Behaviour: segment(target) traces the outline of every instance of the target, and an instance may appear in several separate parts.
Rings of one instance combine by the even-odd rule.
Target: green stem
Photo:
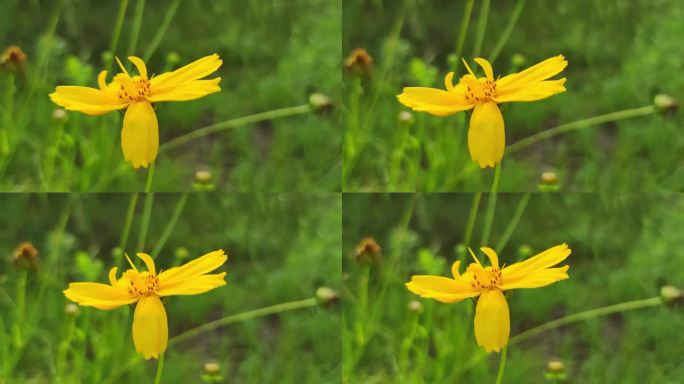
[[[165,35],[171,22],[173,19],[180,3],[180,0],[174,0],[167,9],[165,16],[155,35],[145,51],[143,58],[144,61],[148,61],[157,48],[162,39]]]
[[[154,199],[154,193],[149,191],[149,185],[151,185],[151,179],[153,178],[154,170],[154,164],[153,162],[148,173],[148,180],[146,189],[141,228],[138,239],[136,250],[136,252],[142,252],[145,244],[148,231],[151,214],[152,207]]]
[[[145,188],[145,193],[150,193],[152,189],[152,185],[154,176],[155,168],[155,162],[152,162],[149,167],[147,175],[146,183]]]
[[[480,246],[487,246],[490,238],[491,230],[493,222],[496,204],[497,200],[498,190],[500,178],[501,168],[501,162],[496,164],[491,190],[488,197],[488,203],[487,208],[481,241]]]
[[[515,7],[511,13],[510,17],[506,26],[495,46],[492,50],[489,56],[489,61],[493,62],[497,58],[510,36],[525,5],[525,0],[518,0]]]
[[[171,218],[168,223],[163,232],[161,237],[155,246],[151,254],[152,258],[156,258],[170,236],[186,204],[188,197],[188,193],[183,193],[179,199],[173,212]]]
[[[129,44],[127,52],[127,56],[135,55],[135,52],[142,23],[143,16],[145,5],[145,0],[137,0],[136,5],[131,33]]]
[[[288,311],[317,306],[318,302],[316,298],[307,299],[283,303],[261,308],[232,315],[213,321],[204,324],[177,335],[168,340],[169,347],[184,341],[205,332],[209,331],[231,324],[239,322],[246,321],[265,316]]]
[[[455,50],[456,60],[456,68],[452,68],[457,76],[458,74],[458,70],[460,67],[459,62],[462,57],[463,48],[464,44],[467,34],[469,24],[474,4],[474,0],[467,0],[465,6],[461,21],[460,28],[457,41]]]
[[[503,383],[503,379],[506,363],[507,354],[508,346],[505,346],[501,352],[500,360],[497,377],[496,380],[496,384],[501,384]]]
[[[506,154],[509,155],[521,149],[538,142],[561,134],[586,128],[609,122],[617,121],[637,117],[649,115],[655,113],[657,109],[652,105],[619,111],[580,120],[560,125],[538,133],[521,140],[509,146],[506,150]]]
[[[490,5],[490,0],[483,0],[481,5],[477,28],[475,43],[473,51],[473,57],[479,57],[481,53],[488,17]]]
[[[481,192],[476,192],[473,197],[473,200],[468,218],[464,235],[463,239],[464,249],[465,247],[463,254],[459,256],[459,261],[464,262],[467,257],[469,248],[476,219],[481,199]]]
[[[154,384],[160,384],[164,365],[164,361],[165,353],[161,353],[161,354],[158,361],[157,368],[157,372],[156,372]]]
[[[501,253],[501,252],[506,245],[517,226],[522,216],[529,201],[531,193],[527,192],[529,193],[525,193],[519,202],[514,215],[497,245],[495,249],[497,253]]]
[[[656,306],[660,305],[664,303],[661,297],[657,296],[652,298],[636,300],[598,308],[577,313],[553,320],[522,332],[510,339],[509,345],[515,344],[544,332],[567,325],[577,322],[626,311],[631,310]]]
[[[113,57],[116,56],[116,50],[118,43],[124,20],[126,11],[128,4],[128,0],[120,0],[119,7],[113,33],[110,42],[109,52],[111,53],[112,57],[105,65],[106,70],[110,70],[113,63]]]
[[[120,239],[119,246],[121,252],[125,253],[128,240],[138,198],[138,192],[132,194],[130,199],[129,204],[126,215],[123,228]]]
[[[188,142],[208,135],[214,133],[220,132],[228,129],[235,128],[267,120],[304,114],[311,112],[311,108],[308,103],[299,106],[277,109],[224,121],[219,123],[195,130],[187,134],[183,135],[171,140],[160,146],[160,153],[184,144]]]

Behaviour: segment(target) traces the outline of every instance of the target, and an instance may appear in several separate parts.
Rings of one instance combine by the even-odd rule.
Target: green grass
[[[406,0],[392,1],[348,0],[343,5],[343,52],[347,54],[357,47],[366,48],[374,59],[372,76],[359,80],[349,73],[344,76],[345,112],[343,190],[348,191],[480,191],[489,189],[493,171],[480,169],[469,157],[466,143],[467,113],[442,118],[414,111],[411,123],[400,122],[399,113],[406,110],[395,98],[404,86],[443,87],[443,76],[452,69],[463,75],[465,70],[456,53],[467,2]],[[555,55],[564,53],[570,64],[561,76],[567,77],[567,92],[536,102],[504,105],[507,145],[558,125],[618,111],[651,105],[655,94],[667,93],[681,100],[684,93],[683,62],[677,55],[684,26],[679,21],[684,14],[684,4],[673,0],[607,1],[582,0],[556,3],[543,0],[517,1],[495,2],[490,6],[483,34],[479,33],[482,17],[481,1],[475,1],[465,33],[462,55],[471,62],[478,50],[484,58],[496,57],[493,64],[496,73],[505,75]],[[683,121],[680,113],[671,117],[648,115],[614,122],[605,122],[539,142],[504,157],[501,190],[514,192],[535,190],[540,173],[551,170],[558,174],[564,189],[574,191],[681,191],[684,187],[680,153],[684,148],[684,141],[679,133]],[[520,3],[524,3],[518,20],[512,24],[512,15]],[[476,47],[479,36],[483,36],[482,49]],[[498,41],[506,42],[497,55]],[[510,22],[513,27],[510,34],[505,31]]]
[[[128,3],[115,52],[124,62],[129,51],[141,57],[149,55],[148,68],[150,74],[171,70],[206,55],[218,52],[224,63],[216,74],[221,77],[222,91],[194,101],[161,103],[157,106],[162,150],[158,158],[154,191],[192,190],[195,171],[210,170],[217,189],[228,191],[335,191],[340,189],[340,138],[337,127],[339,111],[323,114],[308,112],[244,125],[201,137],[169,150],[162,148],[165,143],[203,127],[241,117],[283,108],[307,105],[310,94],[320,92],[338,100],[340,96],[340,2],[319,0],[222,2],[193,0],[180,2],[175,12],[171,2],[138,1],[82,2],[68,0],[52,1],[27,1],[5,0],[0,3],[0,49],[15,44],[27,53],[28,58],[23,73],[0,70],[0,189],[9,191],[140,191],[144,185],[147,172],[134,169],[124,161],[120,148],[121,114],[114,112],[97,118],[70,111],[65,122],[52,118],[56,107],[47,96],[59,85],[97,86],[96,75],[104,68],[116,68],[108,51],[112,45],[120,3]],[[139,35],[135,37],[136,15],[140,3],[142,11]],[[170,23],[157,44],[155,40],[166,18]]]
[[[377,383],[388,382],[419,383],[494,382],[499,361],[498,353],[484,358],[474,339],[472,327],[473,301],[445,304],[417,297],[403,286],[415,274],[450,275],[450,267],[454,260],[466,257],[463,246],[466,225],[473,198],[473,194],[384,194],[376,195],[350,194],[343,197],[343,277],[344,308],[343,319],[343,383]],[[568,260],[570,278],[547,287],[509,292],[512,337],[530,328],[567,315],[618,303],[658,296],[662,285],[671,284],[682,287],[684,260],[676,254],[681,238],[683,196],[663,194],[532,194],[511,238],[499,254],[500,262],[509,264],[566,241],[573,251]],[[684,322],[682,307],[659,307],[640,309],[582,321],[546,332],[510,346],[504,383],[546,383],[544,372],[548,360],[558,358],[567,366],[568,383],[676,383],[684,380],[684,369],[680,357],[684,351],[678,333]],[[480,243],[488,195],[482,196],[471,242],[472,248],[499,243],[524,194],[499,194],[493,223],[491,239],[486,245]],[[383,249],[381,263],[369,267],[353,262],[354,249],[361,238],[372,235]],[[419,302],[423,309],[417,312],[409,309],[411,301]]]
[[[0,383],[95,383],[152,382],[156,371],[156,360],[145,361],[136,353],[131,336],[132,309],[126,306],[109,312],[81,306],[77,317],[64,312],[68,301],[61,292],[72,281],[106,282],[111,266],[127,267],[119,246],[130,196],[123,194],[13,194],[0,199],[1,218],[0,253],[5,256],[0,266]],[[189,197],[156,260],[157,268],[168,268],[216,249],[224,249],[229,255],[228,261],[220,270],[227,272],[227,285],[198,296],[173,296],[165,300],[171,338],[210,321],[268,306],[315,298],[318,286],[340,289],[341,197],[327,194],[254,194],[194,194]],[[336,383],[340,376],[339,345],[339,311],[337,307],[316,305],[315,300],[308,307],[237,322],[196,335],[168,348],[162,383],[199,383],[205,362],[219,362],[225,383]],[[141,249],[135,246],[141,230],[144,200],[139,198],[125,251],[130,255],[143,250],[149,253],[157,246],[181,197],[177,194],[157,194],[154,199],[147,239]],[[11,256],[18,241],[31,241],[40,253],[37,270],[20,270],[13,267]]]

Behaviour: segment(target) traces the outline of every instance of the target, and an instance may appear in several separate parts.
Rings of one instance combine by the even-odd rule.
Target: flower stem
[[[228,129],[235,128],[263,121],[276,119],[277,118],[286,117],[304,114],[311,112],[310,104],[304,104],[299,106],[283,108],[241,117],[225,121],[195,130],[187,134],[178,137],[165,143],[160,146],[160,153],[182,145],[188,142],[208,135],[214,133],[220,132]]]
[[[527,192],[523,196],[519,202],[513,217],[510,222],[501,238],[497,244],[495,250],[498,253],[502,253],[501,252],[506,245],[519,222],[525,210],[530,198],[531,193]]]
[[[464,262],[467,257],[468,251],[470,244],[474,227],[479,209],[481,198],[481,192],[478,192],[473,195],[473,200],[467,222],[464,235],[463,237],[464,251],[462,255],[459,255],[459,261]]]
[[[145,244],[148,231],[151,214],[151,211],[154,199],[154,193],[150,192],[152,181],[154,174],[154,168],[155,166],[153,162],[150,166],[148,173],[148,177],[145,190],[145,198],[143,210],[143,214],[140,231],[136,248],[136,252],[143,251]]]
[[[656,112],[655,107],[652,105],[619,111],[580,120],[560,125],[538,133],[521,140],[509,146],[506,150],[506,154],[509,155],[521,149],[538,142],[561,134],[590,127],[609,122],[617,121],[631,118],[649,115]]]
[[[151,254],[152,258],[156,258],[170,236],[186,204],[188,197],[188,193],[183,193],[179,199],[170,219],[161,236],[154,248]]]
[[[125,253],[125,251],[128,240],[137,202],[138,198],[138,192],[132,194],[129,203],[124,223],[124,226],[121,235],[119,245],[120,250]]]
[[[490,0],[483,0],[481,5],[477,28],[475,43],[473,51],[473,57],[479,57],[481,53],[488,17],[490,5]]]
[[[119,7],[113,33],[110,42],[109,52],[111,53],[112,57],[105,65],[106,70],[109,71],[113,63],[113,58],[116,54],[116,50],[125,16],[126,11],[128,4],[128,0],[120,0]]]
[[[458,74],[458,70],[460,67],[459,62],[462,57],[463,48],[466,37],[471,16],[474,4],[474,0],[467,0],[465,4],[464,13],[463,11],[458,38],[456,44],[455,52],[456,58],[456,68],[452,68],[457,76]]]
[[[483,231],[480,244],[482,246],[487,246],[489,241],[492,227],[497,199],[498,190],[500,178],[501,168],[501,162],[496,164],[491,190],[488,197],[488,202]]]
[[[149,193],[151,192],[154,175],[155,169],[155,162],[152,162],[149,167],[147,175],[146,183],[145,188],[145,193]]]
[[[204,324],[177,335],[168,340],[168,347],[184,341],[204,332],[210,331],[221,327],[227,325],[239,322],[246,321],[265,316],[288,311],[317,306],[318,302],[316,298],[309,298],[307,299],[283,303],[261,308],[227,316],[223,318],[213,321]]]
[[[515,336],[510,339],[509,345],[515,344],[544,332],[577,322],[626,311],[631,310],[656,306],[660,305],[664,303],[660,295],[652,298],[630,301],[589,310],[577,313],[553,320],[535,327],[529,329]]]
[[[501,352],[500,355],[500,360],[497,377],[496,380],[496,384],[500,384],[503,383],[503,378],[506,364],[507,352],[508,346],[505,346]]]
[[[127,51],[127,56],[134,55],[136,49],[142,22],[145,4],[145,0],[137,0],[136,5],[133,22],[129,43]]]
[[[143,58],[144,61],[148,61],[151,57],[154,52],[157,48],[163,37],[164,37],[173,18],[174,17],[180,3],[180,0],[175,0],[168,7],[164,18],[155,35],[145,51]]]
[[[489,56],[489,61],[493,62],[497,58],[510,36],[525,5],[525,0],[518,0],[511,14],[507,24],[504,30],[500,36],[495,46],[492,50]]]
[[[164,361],[165,353],[161,353],[158,360],[157,368],[157,372],[156,372],[154,384],[158,384],[161,383],[161,379],[164,365]]]

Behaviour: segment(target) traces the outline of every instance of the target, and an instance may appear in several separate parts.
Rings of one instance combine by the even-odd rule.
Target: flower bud
[[[565,367],[562,361],[558,360],[559,359],[556,359],[548,361],[546,369],[544,375],[547,381],[554,383],[562,382],[566,380],[567,376],[565,371]]]
[[[678,303],[684,300],[684,292],[678,288],[674,286],[670,285],[666,285],[661,288],[661,296],[664,302],[669,305]]]
[[[528,244],[524,244],[518,247],[518,256],[520,259],[524,259],[528,258],[533,255],[534,251],[532,247]]]
[[[340,298],[340,294],[336,291],[329,287],[323,286],[316,289],[316,296],[318,300],[322,305],[326,306],[336,303]]]
[[[208,362],[210,363],[205,363],[204,368],[204,373],[212,375],[215,375],[220,373],[220,366],[218,363],[214,362]]]
[[[423,306],[421,302],[416,300],[411,300],[408,304],[408,309],[409,311],[414,313],[418,313],[422,312]]]
[[[414,114],[408,111],[401,111],[398,116],[399,123],[405,125],[410,126],[414,123],[415,119]]]
[[[14,254],[12,260],[16,268],[21,269],[36,269],[38,265],[38,256],[39,252],[35,248],[30,242],[21,242],[15,249]]]
[[[65,307],[65,313],[69,316],[77,316],[79,313],[80,311],[79,306],[73,303],[68,303]]]
[[[540,183],[538,186],[539,190],[545,192],[555,192],[561,189],[558,183],[559,179],[557,173],[553,171],[546,171],[541,173],[540,178]]]
[[[327,113],[331,111],[334,105],[334,103],[332,99],[324,94],[320,93],[312,93],[309,98],[309,104],[313,111],[320,114]]]
[[[659,94],[654,97],[653,104],[658,112],[663,115],[670,115],[677,111],[678,105],[678,101],[672,97],[668,95],[664,94]]]
[[[203,382],[208,383],[218,383],[223,382],[223,378],[221,374],[221,366],[216,362],[208,362],[204,364],[203,373],[201,377]]]
[[[511,60],[511,64],[514,68],[516,70],[523,67],[526,63],[527,61],[525,56],[519,53],[517,53],[512,56]]]
[[[378,244],[374,239],[370,237],[366,237],[360,241],[355,250],[354,258],[357,263],[365,265],[376,264],[381,261],[381,248]]]
[[[179,247],[175,249],[175,256],[177,263],[181,263],[189,257],[190,255],[189,251],[184,247]]]
[[[61,108],[57,108],[53,111],[52,116],[53,120],[57,122],[65,122],[67,119],[67,114],[65,110]]]
[[[197,191],[213,191],[215,186],[213,180],[213,176],[211,172],[207,170],[200,170],[195,173],[194,177],[194,181],[193,188]]]
[[[18,72],[23,74],[25,71],[25,64],[27,60],[26,54],[17,46],[10,46],[5,49],[0,57],[0,68],[9,71],[13,71]]]
[[[166,56],[166,61],[169,66],[172,67],[177,64],[180,60],[181,59],[179,54],[174,51],[170,51]]]
[[[352,75],[361,77],[370,76],[372,72],[373,63],[373,59],[370,55],[365,49],[361,48],[357,48],[346,58],[344,64],[344,68]]]

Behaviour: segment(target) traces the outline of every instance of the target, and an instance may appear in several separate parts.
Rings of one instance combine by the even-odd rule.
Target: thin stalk
[[[105,65],[106,70],[110,70],[113,63],[113,57],[116,56],[116,50],[118,43],[124,20],[126,11],[128,4],[128,0],[121,0],[119,4],[119,9],[117,15],[113,33],[110,42],[109,52],[111,53],[112,57]]]
[[[142,251],[145,244],[148,231],[154,197],[154,193],[150,192],[151,188],[152,181],[154,174],[155,163],[152,163],[149,168],[145,191],[145,198],[143,210],[143,215],[141,224],[141,228],[138,239],[136,250],[135,252]]]
[[[463,240],[464,247],[465,249],[462,255],[459,256],[459,261],[464,262],[467,257],[468,251],[470,244],[474,227],[479,209],[481,198],[481,192],[476,192],[473,197],[473,200],[468,218],[464,235]]]
[[[232,315],[213,321],[204,324],[177,335],[169,339],[168,344],[169,347],[182,342],[200,334],[209,331],[231,324],[239,322],[246,321],[265,316],[283,312],[317,306],[318,302],[316,298],[309,298],[307,299],[283,303],[261,308]]]
[[[119,246],[120,250],[125,253],[128,240],[137,202],[138,198],[138,192],[132,194],[130,199],[129,204],[126,215],[123,228],[120,239]]]
[[[163,37],[164,37],[169,26],[174,17],[180,3],[180,0],[174,0],[168,7],[164,18],[155,35],[145,51],[143,58],[144,61],[148,61],[157,48]]]
[[[145,0],[137,0],[136,5],[129,43],[127,51],[127,56],[134,55],[137,45],[139,35],[142,23],[144,10],[145,6]]]
[[[483,246],[487,246],[490,238],[491,230],[493,222],[496,204],[497,200],[498,190],[500,178],[501,168],[501,161],[496,166],[493,180],[491,190],[489,194],[488,199],[487,210],[485,216],[485,220],[480,245]]]
[[[538,133],[521,140],[509,146],[506,150],[506,154],[509,155],[537,142],[551,138],[561,134],[586,128],[609,122],[617,121],[635,117],[646,116],[655,113],[657,109],[652,105],[624,110],[588,118],[560,125]]]
[[[147,175],[146,183],[145,188],[145,193],[149,193],[151,192],[154,175],[155,169],[155,162],[152,162],[152,163],[149,167]]]
[[[501,352],[500,360],[497,377],[496,380],[496,384],[502,384],[503,382],[503,378],[506,364],[507,352],[508,348],[506,345]]]
[[[161,354],[158,361],[157,368],[157,372],[156,372],[154,384],[158,384],[161,383],[161,379],[164,365],[164,361],[165,353],[161,353]]]
[[[504,30],[500,36],[495,46],[492,50],[489,56],[489,61],[493,62],[498,57],[511,34],[524,7],[526,0],[518,0],[511,14],[506,26]]]
[[[191,141],[211,134],[220,132],[228,129],[235,128],[267,120],[304,114],[311,112],[311,108],[308,103],[299,106],[283,108],[241,117],[225,121],[195,130],[187,134],[179,136],[160,146],[160,153],[179,146]]]
[[[490,5],[490,0],[483,0],[481,5],[477,28],[475,43],[473,51],[473,57],[479,57],[481,53],[483,43],[487,24]]]
[[[464,44],[467,34],[469,24],[474,4],[474,0],[467,0],[465,6],[461,21],[460,28],[456,45],[455,49],[456,61],[456,68],[452,68],[457,76],[458,74],[458,70],[460,67],[459,63],[462,57],[463,48]]]
[[[188,197],[188,193],[183,193],[179,199],[173,212],[171,217],[162,234],[162,235],[155,246],[151,254],[152,258],[156,258],[160,252],[163,248],[166,242],[170,236],[186,204]]]
[[[500,254],[501,252],[506,245],[517,226],[525,210],[530,198],[531,193],[527,192],[529,193],[525,193],[519,202],[513,217],[510,222],[500,240],[496,246],[495,251]]]

